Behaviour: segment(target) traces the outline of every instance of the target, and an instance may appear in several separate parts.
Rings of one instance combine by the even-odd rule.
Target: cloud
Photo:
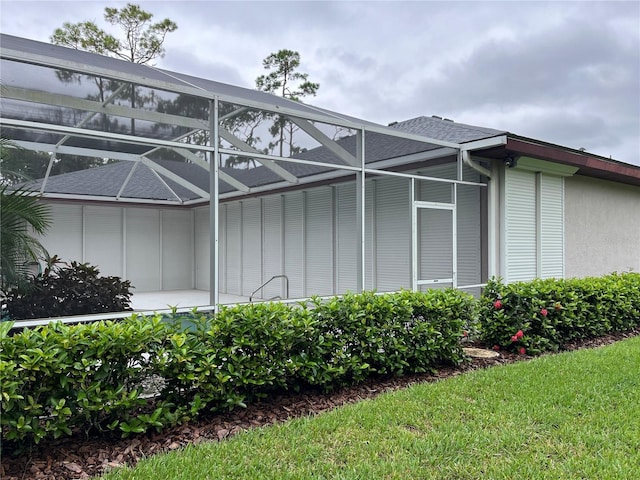
[[[166,38],[166,57],[157,62],[159,67],[252,88],[256,77],[264,72],[261,62],[267,55],[285,47],[301,52],[301,70],[321,86],[317,96],[308,102],[382,124],[423,115],[437,114],[459,121],[497,128],[555,143],[588,149],[623,160],[640,163],[640,3],[634,2],[208,2],[139,2],[158,19],[169,17],[178,23],[180,29]],[[63,22],[94,19],[101,24],[104,4],[96,2],[28,2],[2,0],[1,31],[43,41]],[[123,6],[127,2],[109,2],[110,6]]]

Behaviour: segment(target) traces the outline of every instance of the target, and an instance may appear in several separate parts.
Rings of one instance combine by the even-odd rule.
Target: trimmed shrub
[[[566,343],[575,340],[599,336],[610,332],[625,331],[640,325],[640,273],[624,273],[595,278],[558,280],[552,279],[513,283],[506,285],[498,280],[490,280],[480,300],[481,336],[484,343],[497,349],[530,354],[536,354],[546,351],[558,351]]]
[[[131,283],[114,276],[100,277],[98,269],[94,266],[72,262],[68,265],[61,266],[56,256],[52,260],[43,272],[30,279],[27,285],[14,288],[8,291],[6,297],[6,314],[9,319],[20,319],[43,318],[86,314],[130,311]]]
[[[274,392],[311,386],[325,390],[357,383],[373,375],[398,375],[430,371],[443,363],[457,364],[463,361],[462,341],[466,331],[475,330],[478,316],[482,341],[498,349],[530,354],[559,350],[568,342],[640,326],[640,274],[626,273],[597,278],[562,280],[543,280],[505,285],[497,280],[490,281],[479,302],[463,292],[449,289],[376,295],[370,292],[349,294],[324,301],[315,298],[308,304],[263,303],[222,308],[215,316],[194,314],[147,318],[135,315],[120,322],[110,321],[71,326],[58,323],[10,334],[11,322],[0,323],[0,381],[2,437],[11,442],[36,441],[68,435],[75,431],[116,431],[125,436],[172,425],[197,417],[201,412],[235,408]]]
[[[118,431],[125,435],[158,429],[196,417],[201,411],[233,408],[273,392],[313,385],[327,390],[336,386],[357,383],[374,374],[397,374],[428,371],[443,363],[459,363],[464,359],[460,342],[464,328],[474,320],[474,299],[454,289],[421,293],[412,292],[378,295],[366,293],[335,298],[323,303],[317,298],[309,306],[265,303],[222,308],[215,316],[197,315],[147,318],[134,315],[120,322],[109,321],[80,325],[53,324],[9,335],[10,322],[0,324],[0,377],[2,397],[2,436],[9,441],[39,440],[71,434],[75,431]],[[149,399],[144,396],[144,387],[151,382],[159,396]]]
[[[132,317],[123,322],[101,322],[79,325],[65,325],[58,323],[33,329],[26,329],[10,337],[11,322],[0,323],[0,371],[2,403],[2,436],[8,440],[32,439],[37,442],[47,436],[58,437],[71,434],[73,429],[79,428],[85,431],[114,429],[118,427],[124,432],[130,431],[130,423],[147,412],[137,410],[147,406],[146,400],[141,396],[144,383],[154,372],[149,361],[166,341],[167,326],[157,318]]]

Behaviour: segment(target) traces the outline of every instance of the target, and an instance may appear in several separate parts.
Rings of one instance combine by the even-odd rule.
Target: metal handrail
[[[249,298],[249,302],[252,302],[252,299],[254,295],[268,284],[275,279],[280,278],[284,278],[285,280],[285,289],[286,293],[285,298],[289,298],[289,280],[287,276],[283,274],[279,275],[275,275],[261,285],[255,290],[252,292]],[[280,298],[277,296],[272,299],[278,298]]]

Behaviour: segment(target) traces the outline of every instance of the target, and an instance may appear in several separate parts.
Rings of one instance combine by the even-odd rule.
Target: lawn
[[[224,442],[202,444],[144,460],[133,469],[121,469],[103,477],[109,479],[414,479],[623,479],[640,478],[640,336],[605,347],[542,357],[530,361],[475,371],[436,383],[418,385],[310,418],[298,419],[279,425],[249,431]]]

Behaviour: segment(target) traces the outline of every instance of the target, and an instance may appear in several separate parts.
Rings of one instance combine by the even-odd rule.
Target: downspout
[[[487,213],[488,256],[487,260],[488,272],[488,278],[496,277],[498,275],[496,245],[496,224],[497,218],[496,213],[496,209],[498,205],[498,188],[492,171],[480,165],[472,160],[469,150],[461,149],[460,151],[463,163],[467,165],[484,176],[488,178],[488,189],[487,196],[488,200]]]

